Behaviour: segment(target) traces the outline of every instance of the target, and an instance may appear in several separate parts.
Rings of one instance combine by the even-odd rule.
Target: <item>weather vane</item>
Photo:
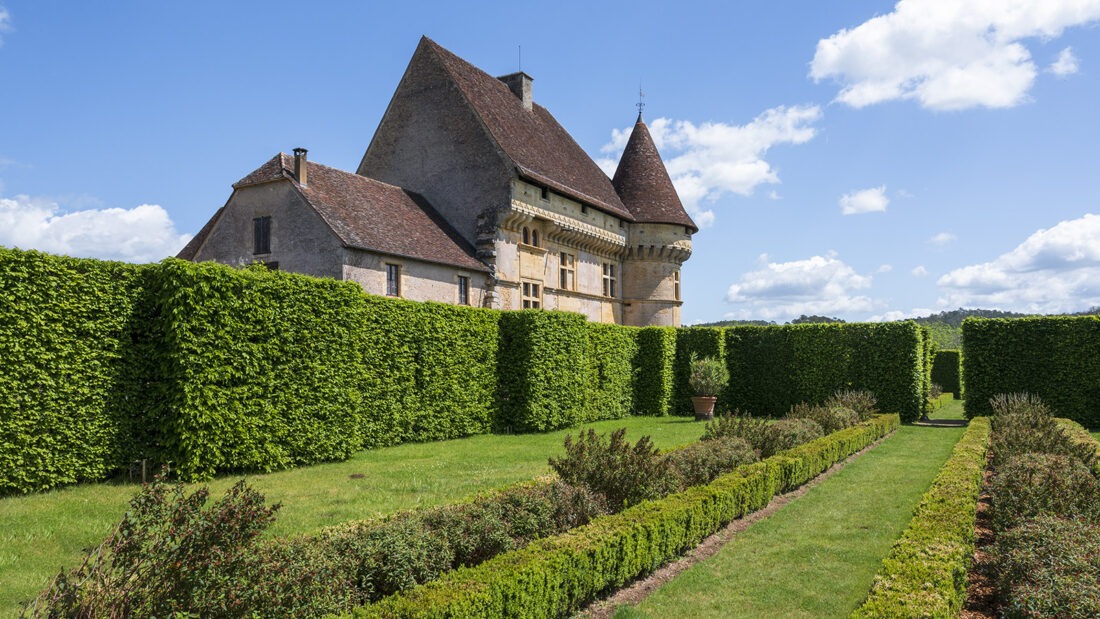
[[[636,106],[639,112],[639,117],[641,117],[643,110],[645,106],[644,100],[645,94],[640,85],[639,88],[639,100]]]

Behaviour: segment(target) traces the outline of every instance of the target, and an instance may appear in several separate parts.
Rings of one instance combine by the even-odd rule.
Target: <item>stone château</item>
[[[681,266],[691,253],[691,237],[698,229],[683,207],[640,113],[613,179],[609,178],[545,109],[532,100],[532,77],[522,72],[494,78],[425,37],[420,42],[355,174],[310,162],[304,148],[277,155],[233,185],[231,196],[178,257],[240,265],[261,261],[272,268],[355,281],[372,294],[502,309],[541,308],[578,312],[595,321],[642,326],[680,326]]]

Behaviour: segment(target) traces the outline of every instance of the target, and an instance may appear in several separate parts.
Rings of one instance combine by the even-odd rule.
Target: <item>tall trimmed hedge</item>
[[[637,414],[649,416],[664,416],[669,414],[674,393],[677,329],[669,327],[644,327],[639,330],[637,337],[638,349],[635,364],[636,379],[635,386],[635,409]]]
[[[939,350],[935,354],[931,370],[931,381],[941,386],[944,391],[954,394],[955,399],[962,399],[961,368],[961,350]]]
[[[780,416],[798,402],[820,402],[840,388],[867,389],[875,394],[880,410],[899,413],[904,421],[917,420],[924,411],[926,387],[924,363],[925,347],[919,326],[911,322],[892,323],[827,323],[761,327],[757,326],[730,327],[725,330],[725,355],[731,378],[723,400],[727,406],[748,411],[755,415]]]
[[[587,411],[583,421],[590,421],[621,418],[633,414],[635,406],[635,383],[634,366],[638,353],[638,335],[641,329],[602,323],[585,323],[588,343],[587,358],[588,375],[585,382],[588,393],[586,397]]]
[[[724,359],[725,342],[722,328],[702,327],[686,327],[678,330],[676,340],[676,354],[674,368],[674,391],[670,414],[689,416],[695,414],[691,398],[695,395],[689,383],[691,354],[695,354],[698,358],[711,357]],[[719,406],[725,404],[720,397]]]
[[[137,358],[132,342],[131,316],[142,301],[144,268],[129,264],[55,256],[33,251],[21,251],[0,248],[0,494],[33,492],[80,481],[98,480],[128,461],[133,451],[131,414],[141,406],[135,376],[146,363]]]
[[[578,314],[540,310],[522,310],[503,313],[500,318],[500,338],[498,358],[499,376],[499,415],[497,426],[501,430],[513,432],[547,431],[576,425],[586,414],[587,379],[589,375],[587,359],[588,349],[586,319]]]
[[[969,318],[963,322],[963,358],[962,378],[967,394],[965,409],[968,418],[992,414],[989,398],[998,393],[1027,392],[1037,395],[1061,417],[1069,418],[1091,428],[1100,428],[1100,318],[1093,316],[1007,319],[985,319]]]

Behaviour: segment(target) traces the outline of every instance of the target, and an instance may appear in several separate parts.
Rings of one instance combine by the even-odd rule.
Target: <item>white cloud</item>
[[[870,316],[867,320],[869,322],[889,322],[905,320],[927,316],[933,314],[933,310],[925,308],[914,308],[907,312],[899,310],[888,311],[882,314]]]
[[[778,192],[774,190],[771,190],[768,195],[769,199],[776,201],[781,200],[782,198]]]
[[[922,278],[928,276],[928,271],[923,265],[919,265],[913,269],[912,268],[911,274],[915,277]]]
[[[928,240],[929,243],[942,246],[950,243],[956,240],[958,238],[953,234],[945,231],[936,234]]]
[[[878,273],[888,273],[893,270],[893,266],[890,264],[883,264],[875,271]]]
[[[1025,101],[1038,71],[1024,40],[1035,38],[1050,40],[1059,37],[1065,29],[1100,19],[1100,0],[899,0],[890,14],[877,16],[853,28],[844,29],[818,42],[809,75],[817,82],[832,77],[843,85],[836,99],[855,108],[897,99],[916,99],[923,107],[935,110],[963,109],[980,106],[998,108],[1015,106]]]
[[[760,184],[779,184],[778,173],[763,158],[769,149],[780,144],[802,144],[812,139],[817,131],[813,125],[823,116],[819,106],[780,106],[766,111],[745,125],[733,125],[717,122],[709,122],[698,125],[691,122],[660,118],[649,124],[649,129],[682,202],[697,224],[703,227],[713,222],[714,214],[708,206],[727,193],[749,196]],[[613,130],[610,142],[600,150],[608,156],[599,160],[600,166],[612,177],[632,129]]]
[[[178,233],[167,212],[161,206],[144,204],[130,209],[113,208],[80,210],[63,212],[58,204],[50,200],[19,195],[12,198],[0,198],[0,245],[25,249],[36,249],[50,253],[142,263],[154,261],[176,254],[190,239],[192,235]]]
[[[1080,218],[1061,222],[1051,228],[1037,231],[1015,248],[992,261],[956,269],[939,278],[937,282],[942,292],[941,302],[949,306],[993,308],[1025,312],[1046,313],[1077,311],[1100,304],[1100,215],[1087,214]]]
[[[726,301],[741,306],[729,315],[738,319],[789,319],[803,315],[834,315],[871,310],[877,304],[868,297],[856,294],[857,291],[869,288],[872,282],[871,275],[861,275],[838,258],[833,251],[824,256],[814,256],[807,259],[781,263],[769,262],[766,255],[760,256],[760,269],[742,274],[738,282],[728,288]]]
[[[855,191],[845,194],[839,199],[839,203],[842,208],[842,214],[847,215],[875,212],[885,212],[890,199],[885,195],[886,187],[882,186]]]
[[[12,31],[11,20],[11,14],[4,6],[0,6],[0,33],[4,33]],[[3,45],[3,38],[0,36],[0,45]]]
[[[1079,64],[1078,60],[1072,51],[1072,47],[1067,47],[1060,52],[1057,59],[1049,68],[1050,72],[1060,77],[1065,77],[1077,73],[1079,69]]]

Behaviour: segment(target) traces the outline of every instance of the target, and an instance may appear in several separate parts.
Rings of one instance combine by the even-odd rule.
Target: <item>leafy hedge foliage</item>
[[[934,356],[931,371],[931,382],[940,385],[944,392],[953,393],[955,399],[962,399],[961,366],[961,350],[938,350]]]
[[[669,327],[644,327],[637,331],[637,354],[635,364],[635,412],[640,415],[651,416],[664,416],[669,414],[674,394],[677,329]]]
[[[692,354],[700,358],[713,357],[724,360],[724,344],[723,329],[707,327],[686,327],[676,331],[676,352],[674,369],[675,383],[670,413],[675,415],[694,416],[694,410],[691,398],[696,395],[689,384],[690,370],[690,361]],[[720,397],[719,406],[723,404]]]
[[[132,415],[141,408],[140,374],[148,365],[132,342],[134,333],[131,317],[143,302],[144,267],[120,263],[62,257],[0,248],[0,494],[32,492],[81,481],[99,480],[128,461],[137,448],[131,437],[137,434],[131,424]]]
[[[865,602],[853,613],[852,617],[956,617],[966,599],[967,579],[974,548],[974,528],[977,504],[990,438],[989,418],[975,418],[972,422],[922,500],[907,528],[884,560]]]
[[[925,346],[920,328],[913,322],[898,323],[810,324],[771,327],[742,326],[725,329],[725,354],[731,376],[730,384],[722,401],[727,407],[748,410],[758,415],[778,417],[798,402],[822,402],[840,388],[865,389],[875,394],[880,410],[899,412],[904,421],[913,421],[921,416],[926,406],[927,374],[923,363]]]
[[[697,486],[657,501],[646,501],[615,515],[598,518],[565,534],[539,540],[520,550],[503,554],[476,567],[457,570],[440,579],[355,611],[355,617],[454,617],[491,616],[557,617],[569,615],[602,593],[625,584],[682,554],[733,520],[765,506],[774,495],[805,483],[835,463],[891,432],[901,423],[897,415],[886,415],[801,446],[758,463],[746,465],[703,486]]]
[[[1027,392],[1037,395],[1062,417],[1072,419],[1090,428],[1100,427],[1100,374],[1100,316],[1007,319],[968,319],[963,322],[963,382],[967,391],[965,410],[968,417],[982,416],[991,414],[989,399],[997,393]]]
[[[590,421],[622,418],[633,413],[635,406],[635,384],[634,365],[639,351],[638,336],[641,329],[602,323],[585,323],[588,343],[587,359],[588,375],[585,380],[587,410],[582,421]]]

